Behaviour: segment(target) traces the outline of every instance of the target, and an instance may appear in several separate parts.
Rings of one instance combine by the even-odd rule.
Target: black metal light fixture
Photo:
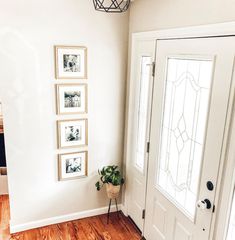
[[[130,5],[131,0],[93,0],[94,6],[96,10],[105,12],[110,13],[121,13],[127,11]]]

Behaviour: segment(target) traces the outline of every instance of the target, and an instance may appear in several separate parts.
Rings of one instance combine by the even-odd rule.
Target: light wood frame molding
[[[88,119],[84,119],[84,118],[82,119],[75,119],[61,120],[57,120],[57,145],[58,149],[65,149],[72,148],[83,147],[87,147],[88,145]],[[85,121],[85,144],[78,145],[66,146],[61,146],[61,123],[66,122],[75,122],[78,121]]]
[[[65,115],[82,114],[87,114],[88,112],[88,85],[85,83],[70,83],[66,84],[56,84],[55,87],[56,103],[56,114],[59,115]],[[64,113],[60,112],[60,102],[59,89],[60,87],[64,87],[68,86],[66,87],[73,86],[84,86],[85,90],[85,111],[83,112],[72,112]]]
[[[88,151],[80,151],[78,152],[74,152],[68,153],[58,154],[58,180],[61,181],[65,181],[75,179],[86,178],[88,175]],[[62,156],[64,156],[74,154],[79,154],[81,153],[85,153],[85,175],[81,176],[71,177],[67,178],[63,178],[61,173],[62,167]]]
[[[55,78],[58,79],[87,79],[88,77],[87,71],[88,53],[87,47],[83,46],[71,46],[59,45],[55,45],[54,48],[54,53],[55,65],[54,63],[55,71]],[[59,76],[58,61],[58,50],[60,49],[77,49],[84,50],[84,58],[85,56],[84,65],[85,63],[84,70],[85,68],[83,77],[61,77]]]

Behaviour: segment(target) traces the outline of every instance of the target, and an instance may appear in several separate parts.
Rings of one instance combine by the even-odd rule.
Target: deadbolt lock
[[[207,185],[207,189],[210,191],[213,191],[214,189],[214,184],[210,181],[208,181],[206,185]]]

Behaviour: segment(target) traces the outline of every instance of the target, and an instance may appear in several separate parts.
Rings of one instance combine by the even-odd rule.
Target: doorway
[[[219,190],[219,172],[221,164],[224,161],[222,151],[227,142],[225,134],[225,129],[230,120],[229,106],[233,97],[233,82],[235,47],[235,37],[229,37],[216,37],[173,39],[164,39],[155,41],[152,48],[156,55],[156,67],[153,88],[149,90],[150,101],[145,102],[145,108],[149,109],[150,114],[146,115],[146,119],[144,127],[147,131],[144,139],[145,145],[143,162],[146,170],[142,176],[142,180],[136,173],[137,169],[133,167],[138,160],[138,149],[135,143],[138,139],[138,128],[135,128],[134,119],[138,123],[138,111],[132,110],[132,124],[129,123],[129,136],[127,160],[128,178],[127,196],[128,208],[127,213],[134,221],[141,230],[144,237],[148,240],[164,239],[169,240],[196,239],[208,240],[212,238],[213,220],[217,210],[216,201]],[[129,107],[135,109],[138,105],[139,94],[135,94],[135,85],[141,77],[134,74],[141,72],[140,54],[132,54],[132,62],[130,96],[131,101]],[[136,197],[142,204],[135,205]],[[134,47],[133,51],[138,52],[140,48]],[[140,182],[145,183],[140,187]]]

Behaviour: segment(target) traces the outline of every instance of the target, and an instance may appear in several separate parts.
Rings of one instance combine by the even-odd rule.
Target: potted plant
[[[114,166],[106,166],[104,167],[100,170],[98,170],[98,173],[100,177],[100,179],[95,185],[98,191],[100,191],[103,186],[106,185],[106,189],[108,198],[110,199],[114,199],[118,197],[120,190],[121,185],[125,184],[124,183],[124,179],[121,174],[119,170],[118,171],[118,166],[112,165]]]

